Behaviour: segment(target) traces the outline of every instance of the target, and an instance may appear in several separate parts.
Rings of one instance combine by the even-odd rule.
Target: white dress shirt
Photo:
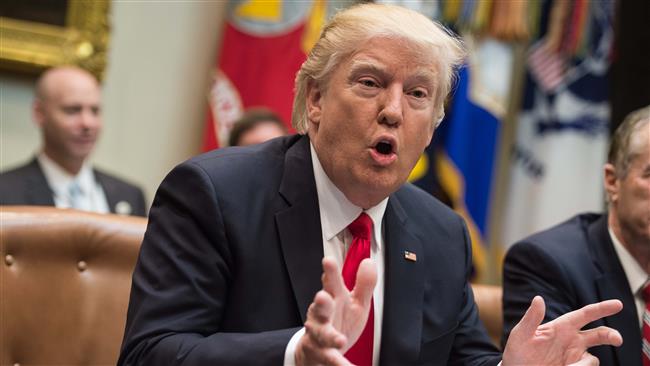
[[[614,245],[614,248],[617,254],[626,276],[632,293],[634,294],[635,303],[640,327],[643,325],[643,315],[646,306],[642,294],[644,286],[648,280],[648,275],[641,266],[628,251],[619,240],[614,233],[612,229],[608,227],[609,234]]]
[[[371,241],[371,257],[377,269],[377,283],[373,291],[374,317],[373,364],[378,366],[383,314],[384,284],[384,260],[383,231],[383,218],[389,198],[386,198],[377,205],[364,211],[361,207],[354,206],[334,184],[325,173],[313,147],[310,142],[311,156],[318,198],[324,254],[334,259],[338,265],[339,269],[342,269],[347,251],[352,242],[352,236],[347,228],[363,211],[373,220],[373,233]],[[291,338],[285,351],[284,365],[295,365],[295,351],[298,340],[304,333],[304,327]]]
[[[104,192],[100,184],[95,180],[95,176],[90,165],[85,162],[77,175],[71,175],[45,154],[42,151],[37,157],[38,162],[44,174],[49,187],[52,189],[55,206],[59,208],[74,208],[87,211],[102,213],[106,213],[110,212],[107,200]],[[78,190],[78,196],[72,197],[71,190],[71,186],[76,183]]]

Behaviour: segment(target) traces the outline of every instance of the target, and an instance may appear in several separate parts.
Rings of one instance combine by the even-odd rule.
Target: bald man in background
[[[101,92],[99,83],[92,74],[80,68],[69,66],[48,69],[37,82],[32,112],[34,121],[41,131],[42,147],[39,153],[26,164],[0,174],[0,205],[37,205],[52,206],[104,213],[145,216],[146,212],[143,191],[138,187],[94,168],[87,162],[102,129],[101,108]]]

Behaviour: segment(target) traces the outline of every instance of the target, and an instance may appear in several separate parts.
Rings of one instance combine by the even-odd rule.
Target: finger
[[[308,320],[312,319],[319,323],[326,323],[330,321],[334,311],[334,301],[330,294],[325,291],[321,290],[315,295],[314,300],[310,305],[308,309],[307,318]]]
[[[319,356],[319,360],[318,364],[328,365],[335,366],[353,366],[344,356],[341,352],[335,349],[329,348],[323,350]]]
[[[374,289],[377,279],[377,271],[374,262],[370,259],[364,259],[360,264],[357,273],[356,283],[352,293],[352,297],[358,300],[364,307],[368,307],[371,301]]]
[[[333,327],[331,320],[335,309],[334,299],[325,291],[321,290],[315,295],[314,302],[309,306],[305,326],[306,331],[313,339],[316,343],[323,347],[330,347],[341,348],[345,346],[347,342],[347,338]]]
[[[571,364],[567,366],[598,366],[599,364],[599,359],[587,352],[584,352],[580,360],[577,362]]]
[[[335,349],[327,349],[324,353],[324,360],[325,365],[340,366],[353,366],[344,356],[341,352]]]
[[[587,330],[581,332],[581,335],[585,343],[585,347],[588,348],[601,345],[608,345],[619,346],[623,343],[623,339],[621,335],[617,330],[603,326],[601,326],[596,328]]]
[[[342,295],[347,291],[340,271],[334,259],[330,257],[324,257],[322,261],[323,271],[322,282],[324,290],[330,293],[333,297],[337,297]]]
[[[587,305],[579,309],[566,314],[555,320],[568,321],[571,325],[577,329],[581,329],[586,325],[596,320],[618,313],[623,307],[622,302],[618,300],[608,300],[597,303]]]
[[[523,337],[523,339],[528,339],[534,336],[534,334],[544,318],[545,312],[545,305],[544,301],[541,296],[535,296],[532,301],[530,306],[520,321],[516,326],[517,330],[519,336]]]
[[[306,333],[303,340],[298,345],[296,351],[296,355],[301,357],[296,357],[296,364],[308,366],[313,365],[342,365],[346,366],[350,364],[340,351],[336,349],[327,347],[322,347],[309,338]]]
[[[340,350],[347,344],[347,338],[330,324],[320,324],[307,321],[305,324],[305,332],[306,336],[310,337],[313,344],[314,344],[320,348],[334,348]]]

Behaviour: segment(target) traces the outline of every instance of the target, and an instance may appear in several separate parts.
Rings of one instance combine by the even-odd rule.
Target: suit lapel
[[[624,306],[622,311],[616,315],[605,318],[604,323],[608,326],[618,330],[625,341],[622,346],[614,348],[619,365],[640,365],[641,345],[641,334],[633,295],[630,290],[629,283],[615,251],[607,229],[607,215],[603,215],[600,219],[592,224],[589,228],[588,234],[594,262],[602,271],[602,275],[596,279],[596,286],[598,290],[599,300],[618,299],[622,301]]]
[[[93,169],[93,174],[95,178],[96,182],[98,182],[104,192],[109,211],[110,213],[115,213],[115,208],[117,204],[117,198],[118,196],[115,191],[115,187],[108,182],[97,170]]]
[[[34,205],[54,206],[55,205],[52,191],[42,170],[36,158],[34,158],[27,166],[27,178],[25,182],[26,187],[26,198],[28,203]]]
[[[285,157],[284,173],[280,187],[280,209],[275,213],[275,218],[285,262],[302,321],[306,321],[306,312],[315,295],[322,287],[320,279],[322,271],[321,263],[323,256],[322,232],[320,222],[318,199],[309,149],[309,140],[305,135],[293,146],[289,148]]]
[[[395,196],[391,196],[388,203],[384,220],[385,230],[385,284],[384,307],[380,360],[384,364],[400,360],[405,363],[414,363],[419,356],[422,330],[422,313],[424,284],[423,265],[422,258],[415,262],[405,259],[405,250],[416,254],[421,253],[422,246],[420,241],[411,235],[407,227],[407,217],[405,212]]]

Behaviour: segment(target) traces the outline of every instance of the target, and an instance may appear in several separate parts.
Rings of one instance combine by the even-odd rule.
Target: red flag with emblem
[[[297,1],[240,0],[230,2],[221,47],[220,55],[214,75],[214,81],[210,91],[203,150],[207,151],[219,147],[227,146],[228,136],[233,124],[247,108],[261,106],[268,107],[279,115],[290,129],[290,123],[294,83],[295,76],[311,47],[316,41],[325,18],[326,8],[325,0]]]

